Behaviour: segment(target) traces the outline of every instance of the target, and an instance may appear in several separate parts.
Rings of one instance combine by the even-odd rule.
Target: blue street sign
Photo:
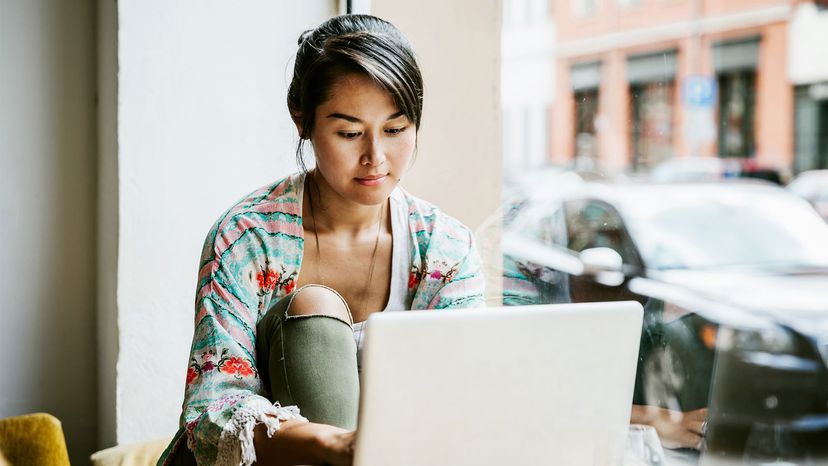
[[[682,91],[683,101],[687,106],[699,108],[711,108],[716,105],[717,91],[717,83],[714,77],[694,75],[696,76],[688,76],[683,80]]]

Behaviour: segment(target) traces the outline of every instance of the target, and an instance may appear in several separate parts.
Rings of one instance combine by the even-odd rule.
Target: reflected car
[[[706,182],[737,178],[762,180],[779,185],[783,183],[784,174],[777,168],[760,164],[755,158],[697,156],[695,157],[672,157],[654,167],[649,174],[650,181],[662,183]]]
[[[828,170],[811,170],[803,172],[799,175],[788,185],[788,189],[809,202],[817,211],[822,218],[828,222]]]
[[[796,452],[828,459],[828,359],[828,227],[805,201],[770,183],[732,181],[714,183],[650,184],[569,183],[566,190],[513,202],[503,225],[504,304],[637,300],[646,307],[634,402],[685,411],[709,407],[709,428],[719,434],[709,447],[725,451],[745,450],[782,424],[791,430]]]

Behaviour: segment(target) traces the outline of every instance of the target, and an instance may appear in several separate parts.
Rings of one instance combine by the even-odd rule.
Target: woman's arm
[[[668,448],[692,448],[699,449],[703,438],[703,425],[707,412],[706,408],[696,410],[683,413],[653,406],[633,405],[631,415],[631,423],[649,425],[655,428],[658,433],[663,445]]]
[[[258,424],[254,431],[254,443],[256,450],[257,462],[274,466],[315,465],[350,466],[353,460],[355,432],[324,424],[318,424],[297,420],[283,421],[278,431],[273,437],[268,437],[265,424]]]
[[[425,262],[427,266],[420,289],[427,291],[415,297],[413,308],[442,309],[480,307],[485,307],[485,282],[482,271],[481,260],[476,249],[472,233],[455,221],[458,229],[450,235],[442,231],[435,231],[432,236]]]
[[[200,266],[195,306],[195,325],[186,383],[182,421],[188,444],[199,463],[223,465],[252,465],[256,459],[252,429],[258,424],[268,425],[271,436],[280,426],[280,421],[303,420],[296,407],[283,407],[267,399],[255,359],[255,330],[260,308],[267,305],[278,284],[256,278],[262,270],[270,271],[268,248],[279,246],[263,242],[270,235],[264,235],[262,215],[247,215],[243,213],[226,216],[216,223],[205,241]]]

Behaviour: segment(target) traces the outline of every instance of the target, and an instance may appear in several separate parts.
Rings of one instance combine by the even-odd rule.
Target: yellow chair
[[[45,466],[69,466],[70,463],[64,435],[60,421],[54,416],[44,413],[34,413],[15,417],[0,419],[0,451],[7,461],[14,466],[32,465]]]

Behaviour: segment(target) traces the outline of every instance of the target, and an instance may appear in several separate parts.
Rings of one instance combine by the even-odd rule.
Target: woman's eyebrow
[[[336,118],[343,119],[350,122],[355,123],[359,123],[363,122],[359,119],[353,116],[348,115],[339,113],[332,113],[327,116],[327,118]]]
[[[357,117],[340,113],[332,113],[327,116],[327,118],[336,118],[343,119],[350,122],[355,123],[362,123],[362,121]],[[404,111],[399,111],[389,116],[386,120],[392,120],[404,115]]]

